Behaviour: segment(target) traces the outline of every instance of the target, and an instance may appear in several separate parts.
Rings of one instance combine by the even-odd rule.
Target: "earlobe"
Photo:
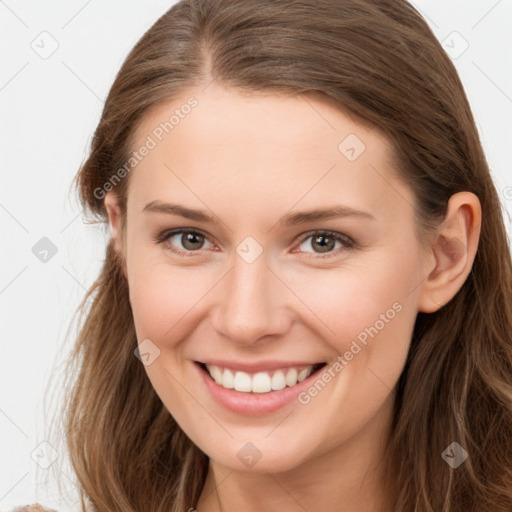
[[[449,201],[445,218],[438,229],[436,240],[429,249],[435,262],[434,268],[428,269],[428,273],[422,284],[419,299],[418,310],[425,313],[432,313],[438,310],[452,299],[463,285],[469,275],[475,258],[479,240],[481,220],[481,208],[479,199],[474,193],[464,191],[454,194]]]

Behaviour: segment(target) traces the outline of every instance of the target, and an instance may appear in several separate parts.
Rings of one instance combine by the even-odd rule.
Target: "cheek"
[[[370,264],[361,267],[323,273],[318,270],[315,279],[296,278],[297,295],[307,298],[307,305],[319,319],[315,322],[334,355],[323,376],[313,383],[300,398],[305,407],[323,411],[322,428],[326,429],[323,438],[334,440],[338,438],[331,432],[342,432],[348,436],[352,435],[375,414],[389,397],[404,368],[417,313],[415,293],[410,293],[415,286],[418,273],[418,266],[414,257],[400,258],[393,254],[386,255],[381,253]],[[331,447],[328,441],[324,449]],[[324,387],[330,391],[323,392]]]
[[[335,367],[331,364],[333,376],[343,375],[342,379],[335,379],[342,394],[350,392],[344,399],[344,403],[351,403],[354,408],[377,408],[395,385],[404,367],[417,314],[415,288],[419,278],[419,258],[414,249],[402,254],[395,252],[382,252],[367,259],[364,264],[326,272],[317,270],[309,279],[295,275],[295,290],[299,297],[304,297],[308,307],[317,318],[315,322],[335,355],[333,359],[338,363]]]
[[[339,353],[346,348],[347,341],[355,338],[368,327],[377,324],[377,328],[381,330],[397,320],[402,310],[408,310],[408,316],[415,316],[414,306],[415,294],[411,293],[419,281],[419,258],[414,250],[409,252],[407,258],[390,250],[368,256],[355,263],[348,260],[346,264],[340,263],[339,269],[308,269],[307,273],[301,272],[287,273],[286,282],[317,319],[316,323],[323,326],[322,331],[326,333],[326,338],[338,345]]]
[[[199,317],[208,309],[208,303],[215,291],[215,286],[226,270],[213,268],[213,265],[194,263],[190,257],[190,264],[184,257],[181,263],[171,258],[163,248],[146,245],[141,241],[136,241],[136,234],[128,239],[126,260],[130,299],[138,343],[147,338],[154,342],[162,351],[162,356],[178,358],[178,351],[182,349],[180,342],[188,337],[199,324]],[[174,365],[173,360],[167,363]]]
[[[168,343],[172,340],[179,341],[179,333],[188,319],[187,315],[194,315],[194,307],[198,306],[205,297],[206,292],[215,284],[210,275],[193,269],[173,267],[166,263],[150,264],[136,268],[132,267],[128,272],[131,304],[138,337],[149,337],[157,343],[164,340]]]

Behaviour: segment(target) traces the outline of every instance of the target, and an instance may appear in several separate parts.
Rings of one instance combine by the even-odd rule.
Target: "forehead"
[[[197,195],[192,199],[198,207],[197,199],[215,194],[220,198],[233,196],[235,192],[246,197],[246,207],[250,207],[250,199],[261,193],[271,203],[274,199],[288,209],[300,200],[305,208],[320,196],[327,201],[342,201],[345,205],[362,207],[361,201],[375,205],[408,194],[393,172],[391,143],[379,130],[363,124],[328,101],[311,95],[253,94],[212,84],[203,90],[191,88],[147,113],[133,136],[132,150],[136,151],[145,145],[151,148],[132,171],[129,195],[146,202],[156,199],[155,194],[172,194],[175,190]]]
[[[348,134],[353,134],[374,151],[379,151],[385,157],[391,148],[384,134],[353,116],[329,99],[313,93],[292,95],[283,93],[251,92],[211,84],[204,90],[192,88],[182,91],[174,98],[151,109],[143,117],[132,138],[134,147],[140,145],[149,134],[158,142],[182,135],[181,142],[193,145],[199,142],[206,144],[252,147],[256,150],[258,144],[264,143],[265,147],[286,145],[316,147],[325,149],[328,145],[338,150],[338,145]]]

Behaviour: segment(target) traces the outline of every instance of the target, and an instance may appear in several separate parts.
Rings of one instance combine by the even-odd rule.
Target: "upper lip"
[[[312,366],[325,363],[322,361],[313,362],[309,361],[282,361],[268,360],[256,362],[248,362],[232,361],[216,359],[210,359],[206,360],[198,361],[197,362],[209,365],[214,365],[239,371],[243,371],[249,373],[263,372],[267,371],[276,370],[282,368]]]

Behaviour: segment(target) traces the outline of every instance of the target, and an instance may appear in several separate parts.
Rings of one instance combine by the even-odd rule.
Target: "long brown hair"
[[[395,512],[510,512],[512,508],[512,265],[500,204],[463,86],[451,61],[423,18],[405,0],[183,0],[171,8],[144,34],[124,62],[109,93],[86,160],[76,177],[80,200],[95,221],[105,223],[107,219],[102,199],[104,186],[129,159],[135,130],[147,112],[191,86],[205,87],[213,80],[238,90],[310,95],[328,100],[363,123],[381,130],[392,142],[396,171],[415,193],[417,224],[425,235],[443,219],[449,197],[462,190],[476,193],[483,207],[480,242],[471,272],[456,296],[436,313],[418,313],[406,366],[398,382],[392,437],[387,458],[396,487]],[[186,436],[160,401],[134,351],[137,345],[126,280],[113,247],[109,243],[101,272],[79,307],[80,329],[66,369],[69,382],[63,408],[67,449],[79,483],[84,511],[183,512],[195,506],[207,475],[208,459]],[[459,443],[470,456],[455,470],[440,456],[453,441]],[[130,173],[114,185],[124,216]]]

